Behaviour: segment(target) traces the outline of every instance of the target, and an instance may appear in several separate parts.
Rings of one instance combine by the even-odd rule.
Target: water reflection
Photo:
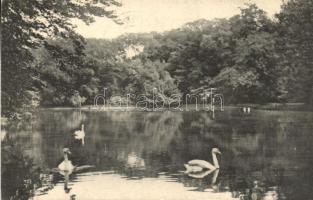
[[[127,159],[127,163],[126,167],[135,168],[141,169],[144,170],[145,168],[145,163],[144,159],[137,156],[135,152],[130,152],[132,153],[128,154]]]
[[[178,199],[180,194],[200,199],[209,198],[234,199],[308,199],[312,198],[310,187],[313,179],[313,172],[311,168],[313,163],[312,150],[313,134],[313,113],[307,112],[254,111],[245,116],[241,111],[229,109],[222,113],[216,112],[214,121],[208,112],[99,112],[66,110],[62,111],[45,110],[39,113],[37,119],[32,123],[13,126],[6,130],[15,143],[22,148],[23,154],[32,157],[36,166],[40,167],[41,185],[36,186],[37,190],[37,195],[41,194],[42,199],[51,199],[57,195],[65,195],[69,198],[83,199],[87,195],[82,192],[87,190],[93,193],[94,198],[112,194],[116,199],[128,198],[115,189],[118,188],[131,196],[140,193],[144,197],[155,195],[154,197]],[[205,171],[201,174],[185,174],[183,164],[192,159],[196,158],[212,162],[212,158],[208,157],[208,149],[218,147],[223,153],[220,162],[220,171]],[[61,162],[63,156],[61,150],[65,147],[69,147],[72,152],[70,159],[74,165],[81,166],[95,165],[93,169],[89,169],[80,174],[71,174],[67,182],[62,176],[46,173]],[[73,133],[77,130],[81,130],[82,123],[86,133],[83,146]],[[178,194],[167,193],[166,196],[152,192],[155,188],[171,191]],[[67,193],[63,192],[65,181],[67,189],[72,188]],[[15,168],[22,164],[14,163]],[[2,191],[10,189],[4,187]],[[95,172],[85,173],[90,170]],[[5,171],[10,174],[14,172]]]
[[[33,195],[33,191],[35,188],[35,184],[41,184],[40,174],[41,170],[33,165],[33,161],[30,157],[25,155],[19,147],[15,144],[13,139],[7,135],[2,142],[1,147],[1,176],[2,186],[1,191],[2,199],[13,199],[11,200],[27,199]]]
[[[219,169],[215,170],[211,170],[203,171],[199,173],[187,173],[188,177],[184,176],[180,178],[182,179],[180,180],[184,185],[184,186],[188,188],[193,188],[188,190],[190,191],[194,191],[211,192],[220,192],[221,190],[221,186],[220,182],[217,182],[217,180],[219,173]]]

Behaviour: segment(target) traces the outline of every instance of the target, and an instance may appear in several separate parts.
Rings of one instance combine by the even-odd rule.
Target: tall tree
[[[278,20],[278,31],[279,35],[278,46],[280,53],[281,66],[283,71],[282,77],[284,77],[285,89],[287,98],[291,101],[301,101],[313,105],[313,32],[313,2],[310,0],[290,0],[283,5],[281,11],[277,16]]]
[[[212,80],[211,84],[218,87],[222,88],[229,98],[227,99],[233,102],[251,102],[258,103],[271,101],[275,101],[278,94],[277,85],[278,70],[277,67],[277,56],[275,46],[276,36],[274,30],[274,23],[267,17],[265,12],[260,9],[254,4],[248,4],[245,8],[241,9],[241,13],[231,18],[229,22],[230,24],[230,33],[229,46],[234,47],[230,49],[230,60],[221,73]]]
[[[40,79],[40,75],[36,73],[36,69],[32,68],[33,57],[30,50],[36,48],[43,44],[47,38],[52,38],[56,36],[72,39],[74,44],[83,43],[83,38],[73,31],[75,26],[72,22],[73,18],[79,19],[88,24],[94,22],[94,16],[103,17],[108,17],[114,19],[119,22],[111,9],[108,8],[111,6],[119,6],[120,4],[114,0],[87,0],[83,2],[76,0],[16,0],[14,1],[6,0],[1,1],[2,10],[1,15],[2,57],[1,61],[2,69],[2,106],[3,114],[7,116],[11,116],[20,110],[23,106],[28,104],[32,97],[32,91],[36,90],[34,82]]]

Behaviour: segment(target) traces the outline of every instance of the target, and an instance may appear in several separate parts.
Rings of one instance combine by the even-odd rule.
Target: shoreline
[[[186,105],[182,105],[179,109],[172,108],[168,108],[156,109],[154,110],[151,108],[146,109],[133,106],[107,106],[103,106],[85,105],[81,107],[41,107],[38,109],[45,110],[82,110],[87,111],[85,110],[94,111],[130,111],[149,112],[156,111],[154,112],[163,111],[174,111],[178,112],[189,111],[208,111],[203,108],[203,105],[198,105],[198,110],[196,110],[195,105],[196,104],[189,104],[186,110]],[[236,109],[246,107],[250,107],[256,110],[260,110],[281,111],[302,111],[313,112],[313,106],[307,105],[303,103],[271,103],[267,104],[232,104],[225,106],[224,107],[228,109]],[[220,110],[219,106],[215,106],[215,111],[220,111]]]

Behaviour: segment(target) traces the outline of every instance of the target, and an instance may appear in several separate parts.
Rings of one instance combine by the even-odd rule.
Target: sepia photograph
[[[313,0],[1,0],[1,200],[313,200]]]

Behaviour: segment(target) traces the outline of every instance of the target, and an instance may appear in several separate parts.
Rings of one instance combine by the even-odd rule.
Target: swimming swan
[[[68,159],[68,155],[72,153],[70,152],[69,148],[64,148],[63,151],[64,156],[64,160],[58,165],[58,169],[61,174],[70,173],[72,173],[75,167],[74,166],[70,160]]]
[[[64,148],[63,150],[64,156],[64,160],[59,164],[57,169],[53,169],[52,172],[58,172],[64,175],[66,173],[70,174],[74,172],[79,172],[84,170],[87,169],[93,168],[95,166],[89,165],[75,166],[73,165],[71,160],[68,159],[68,155],[71,154],[69,148]]]
[[[75,139],[80,140],[82,140],[82,145],[84,146],[85,131],[84,130],[84,124],[81,125],[81,130],[78,130],[74,132],[74,135]]]
[[[220,150],[217,148],[213,148],[212,151],[213,165],[210,163],[204,160],[192,160],[187,163],[189,164],[184,164],[184,165],[186,169],[186,173],[197,172],[199,172],[205,170],[214,170],[219,169],[219,166],[218,161],[216,155],[217,154],[221,154]]]

